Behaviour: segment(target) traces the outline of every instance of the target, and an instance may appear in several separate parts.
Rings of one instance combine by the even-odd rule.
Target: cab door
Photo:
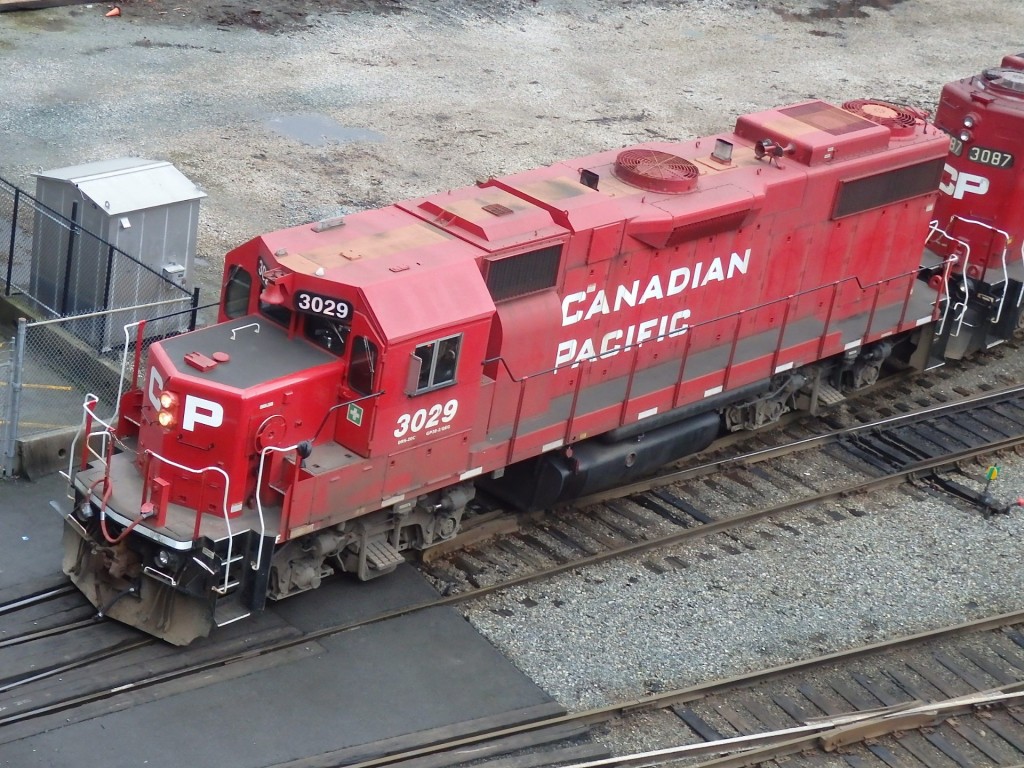
[[[351,451],[365,457],[370,456],[374,422],[381,394],[382,366],[381,344],[369,333],[352,332],[348,346],[348,367],[345,379],[339,386],[341,402],[337,416],[334,439]]]
[[[390,398],[378,419],[380,444],[388,444],[389,457],[385,483],[385,496],[413,493],[430,486],[457,481],[467,468],[471,430],[475,423],[481,376],[480,363],[481,329],[475,328],[436,333],[403,346],[393,362],[404,378],[401,382],[401,396]]]

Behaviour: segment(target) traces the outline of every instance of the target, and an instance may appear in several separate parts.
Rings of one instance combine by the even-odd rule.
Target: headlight
[[[177,562],[177,558],[175,554],[165,550],[159,550],[156,554],[154,559],[157,565],[163,568],[173,568]]]
[[[178,402],[178,397],[174,392],[168,391],[164,391],[160,393],[158,400],[160,407],[157,417],[158,424],[164,428],[169,428],[175,426]]]

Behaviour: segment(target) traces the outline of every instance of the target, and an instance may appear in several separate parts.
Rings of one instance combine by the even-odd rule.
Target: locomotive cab
[[[1024,174],[1024,54],[1005,56],[1000,66],[944,86],[934,122],[950,136],[950,152],[945,164],[928,248],[932,259],[931,276],[946,283],[949,295],[939,336],[938,351],[946,358],[959,359],[970,353],[1024,335]]]

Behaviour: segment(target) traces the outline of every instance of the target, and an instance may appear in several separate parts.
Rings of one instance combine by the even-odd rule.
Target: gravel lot
[[[643,141],[705,134],[729,126],[737,114],[814,96],[836,100],[871,96],[932,108],[942,83],[996,64],[1004,53],[1019,50],[1024,5],[1003,0],[874,0],[870,2],[715,0],[672,2],[471,1],[259,3],[260,15],[234,4],[133,0],[117,18],[105,18],[106,4],[0,14],[0,56],[6,73],[0,85],[0,176],[31,190],[33,172],[122,155],[169,160],[207,192],[198,233],[204,301],[214,300],[223,252],[262,232],[448,188],[589,152]],[[238,24],[255,16],[265,19],[270,33]],[[345,10],[295,19],[298,10]]]
[[[204,301],[214,301],[222,253],[262,232],[435,191],[609,147],[704,134],[729,126],[737,114],[816,96],[835,101],[871,96],[933,109],[942,83],[998,64],[1002,54],[1022,50],[1024,3],[1003,0],[729,1],[632,2],[549,0],[530,2],[281,3],[256,21],[241,5],[154,2],[125,4],[119,18],[104,18],[108,4],[0,14],[0,176],[31,191],[35,171],[125,155],[169,160],[207,192],[201,215],[199,249]],[[885,512],[803,533],[758,550],[659,576],[630,561],[565,578],[541,594],[514,591],[469,612],[474,623],[563,704],[576,709],[656,687],[672,687],[1018,606],[1024,585],[1020,562],[1024,514],[982,520],[977,514],[896,493],[884,499]],[[616,751],[655,743],[652,727],[612,740]],[[1003,469],[1010,497],[1024,490],[1024,462]],[[633,640],[638,617],[644,617],[645,640]],[[294,8],[320,12],[296,18]]]

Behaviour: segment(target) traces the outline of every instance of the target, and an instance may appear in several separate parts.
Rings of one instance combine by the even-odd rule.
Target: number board
[[[351,304],[343,300],[329,297],[306,291],[297,291],[294,295],[294,304],[296,309],[303,312],[340,320],[350,320],[353,312]]]
[[[1014,158],[1010,152],[993,149],[980,146],[971,146],[967,153],[967,158],[972,161],[982,165],[1000,168],[1009,168],[1013,166]]]

